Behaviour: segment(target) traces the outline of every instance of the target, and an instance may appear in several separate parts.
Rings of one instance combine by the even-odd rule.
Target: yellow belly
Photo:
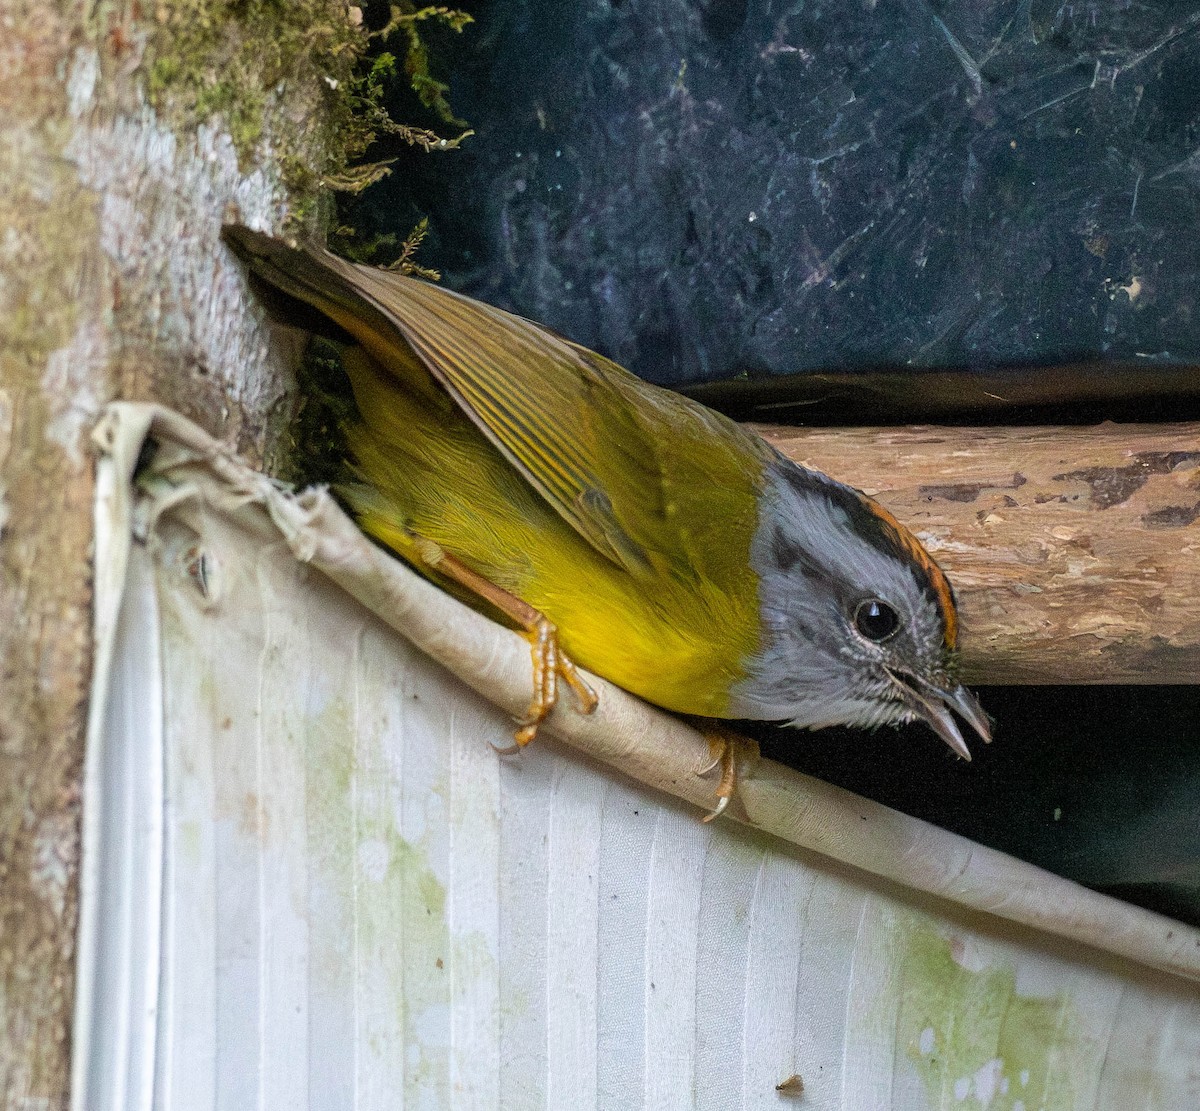
[[[679,712],[718,717],[726,715],[731,688],[745,676],[744,661],[758,642],[754,584],[732,593],[694,579],[684,581],[672,575],[637,576],[599,553],[552,510],[479,430],[446,399],[403,392],[365,360],[346,359],[360,409],[369,419],[350,430],[351,445],[365,486],[345,490],[363,528],[437,581],[412,551],[411,532],[432,540],[476,571],[538,609],[559,627],[560,644],[578,664],[658,705]]]

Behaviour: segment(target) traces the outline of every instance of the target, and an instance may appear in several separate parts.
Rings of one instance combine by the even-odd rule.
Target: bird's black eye
[[[888,604],[878,599],[871,599],[861,602],[855,611],[854,622],[859,633],[871,641],[882,642],[895,633],[899,626],[899,619],[895,610]]]

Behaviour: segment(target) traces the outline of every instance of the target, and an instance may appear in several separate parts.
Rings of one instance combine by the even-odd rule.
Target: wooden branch
[[[950,577],[960,601],[964,679],[980,684],[1182,683],[1200,680],[1200,424],[1104,425],[1087,428],[974,428],[804,429],[756,425],[762,435],[796,462],[822,470],[875,496],[919,535]]]

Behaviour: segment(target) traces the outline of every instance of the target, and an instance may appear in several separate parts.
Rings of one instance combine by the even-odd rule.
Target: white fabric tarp
[[[802,1085],[796,1107],[847,1110],[957,1108],[1015,1111],[1200,1107],[1200,931],[1082,889],[1021,862],[764,761],[745,770],[735,819],[700,823],[714,791],[705,741],[689,727],[600,682],[601,710],[585,719],[565,699],[535,744],[515,758],[497,756],[530,692],[527,643],[448,598],[363,539],[324,493],[291,494],[243,465],[183,418],[149,406],[113,405],[98,432],[96,678],[89,727],[73,1101],[77,1111],[128,1109],[662,1108],[782,1108]],[[159,446],[135,484],[130,477],[147,433]]]

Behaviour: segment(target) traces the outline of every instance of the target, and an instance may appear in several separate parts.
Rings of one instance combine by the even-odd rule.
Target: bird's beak
[[[951,710],[955,711],[987,744],[992,740],[990,722],[974,694],[961,685],[942,687],[910,674],[888,673],[906,703],[956,754],[969,761],[972,757]]]

